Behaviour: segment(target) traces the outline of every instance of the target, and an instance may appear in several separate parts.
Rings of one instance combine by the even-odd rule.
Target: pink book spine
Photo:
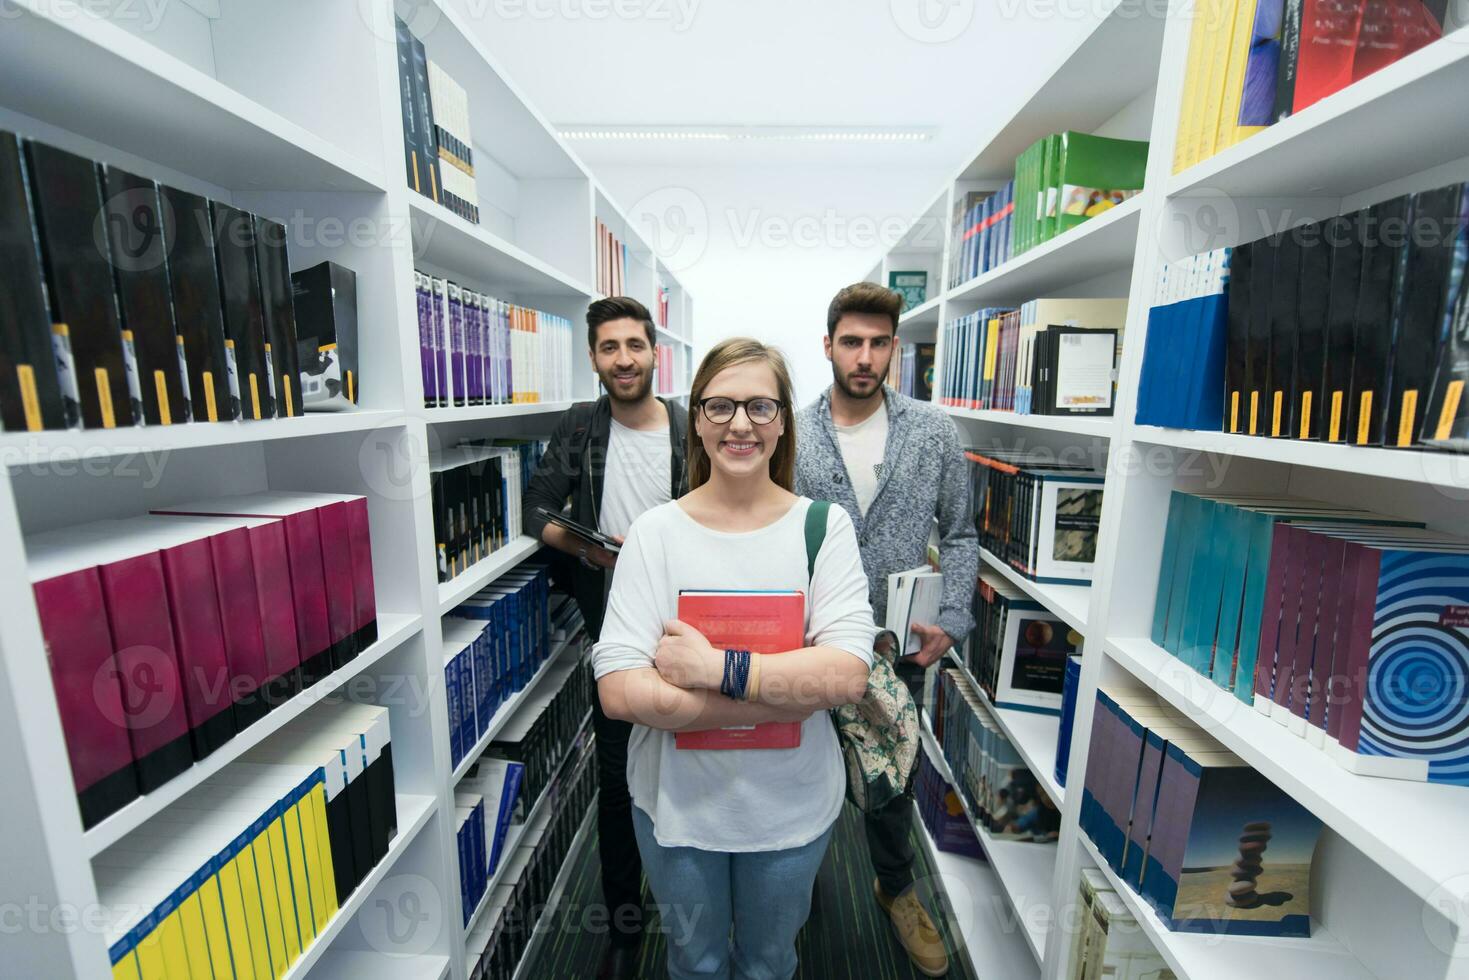
[[[219,609],[229,667],[234,701],[251,701],[269,678],[248,530],[241,527],[210,535],[209,542],[214,562]]]
[[[375,591],[371,547],[369,514],[366,497],[359,497],[347,502],[356,611],[356,626],[360,628],[376,620]]]
[[[1299,624],[1297,630],[1293,698],[1291,707],[1293,714],[1304,720],[1320,711],[1318,701],[1322,695],[1324,654],[1317,641],[1318,610],[1323,558],[1328,550],[1328,536],[1302,529],[1301,536],[1305,547],[1298,589]]]
[[[1288,551],[1282,535],[1289,526],[1278,522],[1273,528],[1271,550],[1267,570],[1263,611],[1255,670],[1255,695],[1268,701],[1275,697],[1283,697],[1277,675],[1280,669],[1276,656],[1279,635],[1278,624]]]
[[[327,652],[332,644],[328,620],[325,575],[323,570],[319,528],[316,511],[307,510],[286,517],[285,522],[292,586],[295,596],[298,643],[303,662]]]
[[[1307,678],[1301,670],[1300,646],[1298,638],[1302,572],[1306,563],[1307,533],[1301,529],[1290,525],[1278,524],[1274,547],[1285,547],[1286,561],[1280,601],[1280,620],[1276,659],[1275,702],[1293,711],[1304,701]]]
[[[231,709],[230,673],[219,610],[211,550],[206,537],[162,550],[163,565],[176,646],[179,656],[186,711],[200,748],[207,753],[234,733]],[[207,725],[210,731],[200,733]]]
[[[297,669],[301,661],[285,527],[281,520],[249,529],[251,550],[268,678],[273,678],[288,674]]]
[[[182,694],[179,662],[173,636],[161,557],[155,552],[99,567],[115,658],[121,682],[134,756],[142,762],[155,752],[188,735],[189,725]]]
[[[84,825],[88,826],[137,796],[136,779],[132,771],[133,758],[99,578],[95,567],[37,582],[33,588],[74,784],[81,804]]]
[[[349,521],[346,504],[338,502],[324,505],[317,510],[331,638],[334,645],[348,643],[355,631],[356,601],[354,591]]]
[[[1339,706],[1341,721],[1337,739],[1342,746],[1352,751],[1358,750],[1376,605],[1380,550],[1358,544],[1351,544],[1348,551],[1358,552],[1353,579],[1344,581],[1344,588],[1351,592],[1350,617],[1339,623],[1338,644],[1344,644],[1347,656],[1343,671],[1344,680],[1342,684],[1343,698]],[[1347,629],[1344,635],[1341,630],[1343,626]]]

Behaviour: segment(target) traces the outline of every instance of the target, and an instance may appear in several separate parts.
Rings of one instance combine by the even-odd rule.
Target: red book
[[[1367,0],[1304,0],[1300,28],[1300,40],[1293,108],[1296,113],[1343,88],[1351,82],[1362,22]]]
[[[771,655],[804,648],[804,594],[800,592],[746,592],[684,591],[679,596],[678,615],[680,620],[700,631],[716,650],[746,649],[755,654]],[[801,745],[801,722],[772,722],[746,727],[675,733],[676,747],[680,749],[789,749]]]
[[[377,640],[378,632],[377,628],[369,514],[366,496],[357,496],[348,499],[347,503],[356,613],[356,625],[359,650],[365,650]]]

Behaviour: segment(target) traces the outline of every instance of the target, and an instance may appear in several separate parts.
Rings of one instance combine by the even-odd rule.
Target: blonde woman
[[[839,506],[828,509],[824,540],[808,578],[805,526],[810,499],[794,495],[795,429],[789,373],[779,352],[749,338],[723,341],[706,356],[694,379],[689,408],[690,494],[646,512],[632,524],[619,559],[602,633],[592,655],[601,699],[608,715],[635,723],[628,747],[628,775],[638,849],[669,935],[669,978],[789,978],[796,970],[795,937],[809,914],[812,885],[844,798],[844,773],[834,728],[825,711],[863,697],[875,631],[853,523]],[[798,590],[805,594],[805,647],[774,656],[744,655],[748,682],[740,682],[741,651],[715,650],[700,633],[676,619],[680,590]],[[800,721],[800,745],[790,749],[677,749],[674,733],[771,722]]]

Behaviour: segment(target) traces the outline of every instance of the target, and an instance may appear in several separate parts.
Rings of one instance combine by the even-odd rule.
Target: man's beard
[[[833,373],[834,382],[848,397],[861,400],[881,394],[883,388],[882,377],[874,373],[872,377],[875,382],[870,390],[863,392],[854,389],[840,371],[834,368]]]
[[[599,374],[599,378],[609,397],[620,402],[633,403],[645,399],[650,393],[653,382],[653,371],[640,369],[642,376],[642,383],[637,387],[632,395],[619,395],[614,371]]]

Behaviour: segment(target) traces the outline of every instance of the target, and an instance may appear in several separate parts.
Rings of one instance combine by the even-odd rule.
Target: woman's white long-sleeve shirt
[[[615,671],[651,667],[665,621],[676,619],[680,590],[798,590],[806,594],[806,644],[840,648],[871,666],[875,627],[867,593],[868,589],[852,522],[841,506],[830,507],[825,538],[808,585],[804,525],[810,499],[801,497],[781,519],[751,532],[720,532],[697,523],[674,501],[647,511],[633,523],[618,559],[601,636],[593,651],[594,674],[599,679]],[[820,709],[804,721],[800,746],[786,749],[678,750],[673,733],[635,723],[629,738],[627,772],[632,801],[651,818],[659,844],[728,852],[770,851],[800,846],[818,838],[837,817],[843,801],[845,775],[834,727],[826,711]]]

